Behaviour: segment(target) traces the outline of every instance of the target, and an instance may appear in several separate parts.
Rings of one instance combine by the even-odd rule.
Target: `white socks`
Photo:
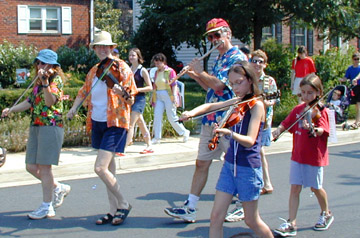
[[[196,209],[197,205],[197,203],[199,200],[201,198],[193,194],[189,194],[188,198],[189,204],[188,202],[188,207],[191,209]]]

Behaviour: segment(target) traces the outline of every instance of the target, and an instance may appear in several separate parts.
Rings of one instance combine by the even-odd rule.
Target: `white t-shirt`
[[[106,122],[107,120],[107,104],[108,100],[107,95],[107,86],[105,82],[101,80],[101,81],[97,83],[99,77],[95,76],[93,81],[92,83],[92,87],[94,87],[91,92],[91,102],[93,107],[92,110],[92,117],[91,115],[92,120],[100,122]]]

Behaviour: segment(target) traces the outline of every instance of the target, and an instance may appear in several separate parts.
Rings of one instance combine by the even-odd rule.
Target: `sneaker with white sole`
[[[225,218],[225,222],[237,222],[243,220],[245,217],[244,210],[240,201],[236,201],[236,207],[234,209],[227,213],[226,217]]]
[[[183,141],[185,144],[188,140],[190,135],[190,131],[189,130],[185,130],[185,131],[183,135]]]
[[[32,219],[42,219],[48,217],[54,217],[55,215],[54,207],[51,204],[49,207],[42,205],[36,210],[35,210],[29,214],[28,215],[29,218]]]
[[[65,197],[70,193],[71,189],[70,185],[64,184],[60,184],[60,189],[54,189],[53,198],[53,205],[56,209],[57,208],[61,206],[63,202]]]
[[[296,236],[297,232],[297,227],[292,225],[289,221],[282,218],[279,218],[284,221],[284,223],[280,225],[280,227],[274,230],[274,234],[275,233],[283,237],[294,236]]]
[[[165,208],[164,211],[166,214],[170,216],[175,218],[182,219],[186,222],[193,223],[196,221],[196,209],[192,209],[187,206],[188,202],[187,200],[184,205],[185,206],[180,207],[170,208]]]
[[[319,219],[315,226],[314,225],[313,229],[319,231],[327,230],[330,226],[332,223],[334,219],[334,217],[331,212],[330,210],[327,216],[325,211],[324,211],[322,212],[321,213]]]

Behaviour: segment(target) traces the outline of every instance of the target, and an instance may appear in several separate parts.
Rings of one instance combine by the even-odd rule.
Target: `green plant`
[[[32,69],[33,61],[36,56],[37,52],[36,48],[33,46],[26,46],[23,42],[16,46],[12,44],[5,40],[0,45],[0,83],[2,88],[7,88],[13,85],[15,81],[16,75],[16,68],[23,68]]]

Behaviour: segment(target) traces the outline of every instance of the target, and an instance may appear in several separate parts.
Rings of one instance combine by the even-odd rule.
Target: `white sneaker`
[[[153,138],[151,142],[153,145],[156,144],[160,144],[160,139]]]
[[[245,218],[244,211],[242,205],[240,201],[236,201],[236,207],[232,210],[229,212],[227,214],[225,218],[225,222],[237,222],[244,219]]]
[[[183,141],[185,144],[188,140],[190,135],[190,131],[188,130],[186,130],[183,136]]]
[[[56,209],[57,208],[61,206],[63,202],[65,197],[70,193],[71,189],[70,185],[60,183],[60,188],[57,192],[56,190],[58,189],[54,189],[53,198],[53,205]]]
[[[166,214],[172,217],[184,220],[186,222],[191,223],[195,223],[196,221],[196,209],[192,209],[187,206],[188,205],[188,201],[186,201],[184,205],[185,206],[179,207],[169,208],[165,208],[164,211]]]
[[[28,215],[29,218],[32,219],[42,219],[48,217],[53,217],[55,216],[55,212],[53,207],[51,204],[49,207],[41,205],[37,210],[35,210],[29,214]]]

